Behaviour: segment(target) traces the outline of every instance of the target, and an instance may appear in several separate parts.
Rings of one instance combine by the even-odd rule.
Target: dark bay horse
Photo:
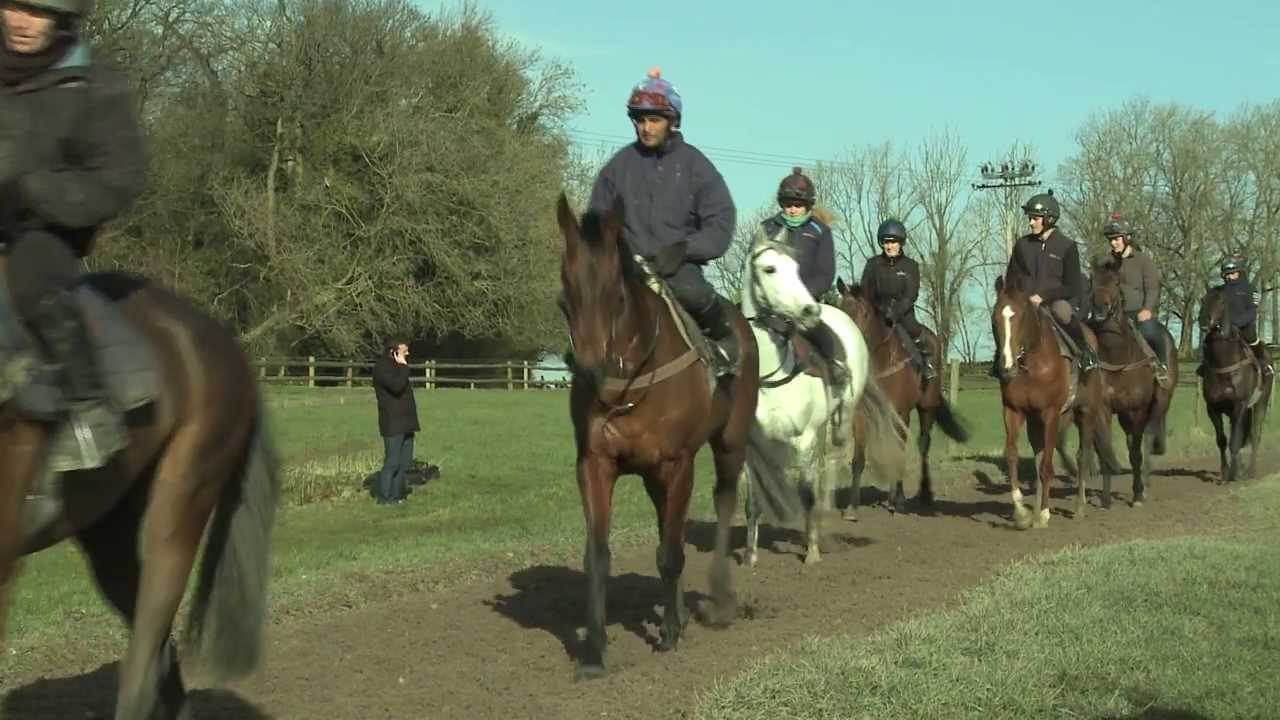
[[[1108,266],[1094,268],[1091,296],[1093,320],[1091,326],[1098,340],[1099,366],[1103,371],[1106,422],[1109,427],[1112,416],[1117,416],[1126,436],[1133,483],[1131,504],[1136,507],[1144,503],[1150,482],[1146,455],[1164,455],[1166,439],[1166,419],[1178,378],[1178,363],[1170,363],[1166,380],[1162,383],[1156,379],[1155,359],[1145,353],[1137,330],[1124,310],[1124,301],[1118,272]],[[1111,504],[1111,474],[1103,468],[1102,507],[1109,508]],[[1172,335],[1164,328],[1165,347],[1174,348]]]
[[[694,458],[708,441],[714,454],[717,525],[711,579],[713,624],[729,623],[736,608],[729,575],[729,535],[758,392],[758,357],[752,334],[740,312],[733,311],[733,324],[741,347],[736,374],[719,378],[713,387],[706,366],[684,339],[664,300],[646,284],[646,274],[627,250],[621,235],[621,206],[608,213],[588,212],[579,223],[562,194],[556,211],[564,243],[561,305],[569,327],[574,357],[570,407],[577,449],[576,469],[587,528],[584,568],[588,578],[586,636],[576,672],[579,680],[604,676],[606,584],[610,571],[609,532],[613,490],[619,474],[639,474],[656,511],[659,536],[657,565],[664,587],[664,617],[657,646],[660,651],[675,650],[687,620],[682,587],[685,525],[694,481]]]
[[[994,339],[1000,352],[1001,393],[1006,433],[1006,460],[1016,525],[1020,528],[1046,526],[1050,516],[1048,505],[1055,452],[1060,452],[1066,428],[1060,420],[1069,409],[1079,435],[1077,461],[1079,485],[1074,507],[1075,518],[1083,517],[1086,498],[1087,477],[1092,471],[1092,459],[1095,451],[1111,472],[1119,472],[1106,427],[1103,406],[1103,388],[1100,372],[1090,372],[1075,380],[1074,361],[1061,355],[1047,309],[1037,308],[1015,280],[1007,284],[998,277],[995,286],[997,296],[992,317]],[[1018,435],[1024,420],[1027,425],[1027,436],[1034,453],[1039,456],[1039,508],[1033,517],[1027,513],[1018,479]]]
[[[909,361],[909,356],[893,327],[886,324],[857,283],[851,286],[838,279],[837,288],[841,296],[840,306],[854,321],[863,335],[870,350],[876,382],[888,397],[905,424],[909,425],[912,409],[918,414],[920,425],[917,442],[920,459],[920,484],[918,500],[926,506],[932,506],[934,500],[928,456],[931,445],[931,432],[936,421],[948,438],[963,443],[968,441],[969,432],[944,397],[940,376],[926,380]],[[849,507],[845,509],[845,518],[855,519],[866,460],[865,425],[859,420],[855,425],[855,441],[852,488]],[[890,508],[899,512],[905,509],[905,493],[903,487],[903,474],[899,472],[890,497]],[[937,338],[930,333],[935,358],[943,357]]]
[[[1207,292],[1200,305],[1199,322],[1202,335],[1201,345],[1205,370],[1202,383],[1205,408],[1214,427],[1220,455],[1220,482],[1231,482],[1239,479],[1239,451],[1247,443],[1251,448],[1247,477],[1256,477],[1259,446],[1272,388],[1272,379],[1265,377],[1244,337],[1231,321],[1225,294],[1215,287]],[[1224,417],[1230,419],[1231,431],[1229,441],[1223,425]]]
[[[159,374],[158,393],[153,402],[126,415],[129,444],[101,469],[63,473],[57,512],[32,513],[33,493],[52,486],[41,482],[51,428],[18,415],[8,397],[0,408],[0,634],[3,638],[6,594],[15,576],[19,557],[73,538],[85,554],[101,592],[131,628],[130,642],[119,668],[116,720],[154,720],[190,717],[170,631],[200,545],[208,530],[188,625],[190,648],[216,681],[238,678],[252,671],[258,660],[269,573],[269,542],[278,491],[276,467],[253,374],[234,336],[215,320],[172,293],[129,275],[96,275],[85,281],[112,299],[149,346]]]

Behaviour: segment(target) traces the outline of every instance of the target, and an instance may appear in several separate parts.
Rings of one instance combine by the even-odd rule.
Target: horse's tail
[[[191,607],[188,628],[190,645],[217,683],[245,676],[254,670],[260,658],[261,636],[267,610],[267,586],[271,571],[269,549],[280,487],[277,456],[270,437],[261,401],[238,480],[226,484],[210,524],[205,550]]]
[[[955,441],[962,443],[967,443],[970,437],[969,432],[961,417],[953,411],[948,401],[943,397],[935,413],[935,420],[946,436]]]
[[[875,381],[868,381],[858,402],[858,411],[865,420],[866,457],[872,467],[872,471],[883,482],[900,474],[905,466],[908,428],[889,398]]]

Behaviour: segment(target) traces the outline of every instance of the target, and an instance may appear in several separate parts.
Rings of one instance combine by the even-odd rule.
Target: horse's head
[[[996,298],[992,315],[993,338],[1000,353],[1002,370],[1008,377],[1016,374],[1018,357],[1032,346],[1039,331],[1039,319],[1035,308],[1015,274],[1007,283],[1003,277],[997,277],[995,284]]]
[[[1202,343],[1212,337],[1228,338],[1236,334],[1236,329],[1230,320],[1226,295],[1220,288],[1210,288],[1201,301],[1198,319]]]
[[[579,223],[562,192],[557,205],[558,221],[565,245],[561,265],[562,292],[558,302],[568,324],[576,369],[595,374],[602,372],[611,351],[619,318],[626,312],[627,290],[624,276],[628,262],[621,235],[622,209],[620,202],[607,212],[586,212]]]
[[[811,330],[820,323],[820,307],[800,278],[798,264],[790,247],[770,242],[761,242],[754,247],[749,262],[749,290],[747,299],[756,313],[775,316],[787,320],[802,330]]]
[[[1091,311],[1095,320],[1102,322],[1112,319],[1120,320],[1124,319],[1123,309],[1124,301],[1119,272],[1109,263],[1095,265],[1091,283],[1092,287],[1090,294]]]
[[[865,336],[878,324],[878,316],[873,305],[863,292],[862,287],[858,284],[848,285],[841,279],[837,277],[837,289],[841,297],[840,306],[842,310],[851,317]]]

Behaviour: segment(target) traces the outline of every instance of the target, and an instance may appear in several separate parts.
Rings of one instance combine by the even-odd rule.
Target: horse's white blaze
[[[1004,339],[1002,345],[1002,355],[1004,359],[1004,365],[1005,369],[1012,369],[1014,364],[1013,352],[1011,344],[1011,321],[1015,314],[1015,312],[1011,306],[1006,305],[1001,312],[1003,318],[1004,328]]]

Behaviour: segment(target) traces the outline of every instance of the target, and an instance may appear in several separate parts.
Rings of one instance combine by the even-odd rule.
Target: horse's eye
[[[762,270],[766,274],[776,274],[777,270],[776,266],[767,266]]]

